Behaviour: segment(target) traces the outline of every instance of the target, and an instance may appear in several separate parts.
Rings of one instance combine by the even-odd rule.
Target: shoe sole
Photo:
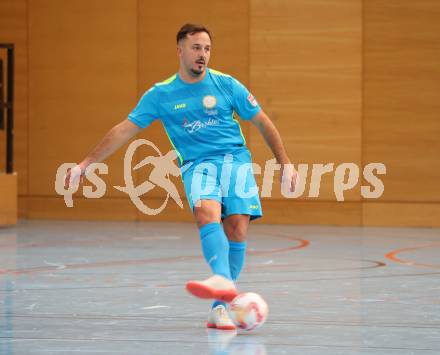
[[[195,281],[189,281],[186,285],[187,291],[193,295],[199,298],[206,299],[214,299],[227,302],[231,302],[238,294],[237,290],[232,289],[226,290],[218,290],[205,285],[199,282]]]
[[[229,326],[216,326],[216,324],[212,323],[207,323],[207,328],[213,329],[224,330],[236,330],[236,326],[231,325]]]

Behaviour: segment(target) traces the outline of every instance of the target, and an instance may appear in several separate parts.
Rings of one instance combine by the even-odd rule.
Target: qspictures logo
[[[334,174],[333,189],[337,201],[345,201],[344,193],[354,188],[359,184],[361,172],[368,185],[361,186],[361,195],[367,199],[376,199],[382,196],[384,189],[384,184],[378,176],[386,174],[386,166],[381,163],[369,163],[362,170],[355,163],[344,163],[337,165],[333,163],[321,164],[310,164],[286,165],[281,170],[281,165],[276,163],[275,159],[268,160],[263,167],[255,163],[240,163],[235,165],[236,172],[231,175],[231,165],[234,161],[234,156],[230,154],[225,155],[221,165],[204,162],[198,164],[188,163],[179,168],[176,162],[177,157],[174,149],[164,155],[153,142],[143,139],[139,139],[132,142],[125,153],[124,162],[124,178],[125,186],[113,186],[113,188],[127,194],[138,210],[147,215],[156,215],[164,210],[171,198],[179,207],[183,208],[182,200],[175,185],[169,177],[177,177],[191,170],[190,195],[194,204],[198,197],[212,194],[216,184],[207,182],[206,177],[220,176],[221,197],[227,197],[231,190],[240,198],[250,198],[256,195],[263,197],[272,197],[275,171],[284,170],[284,175],[281,180],[281,194],[286,198],[298,198],[304,195],[307,183],[307,178],[310,174],[310,185],[308,193],[309,198],[319,198],[321,180],[324,174]],[[104,163],[90,164],[85,173],[85,179],[94,186],[83,185],[82,191],[83,197],[96,199],[105,196],[107,187],[100,175],[109,174],[108,166]],[[63,197],[67,207],[74,207],[73,196],[79,189],[79,184],[72,184],[67,189],[64,185],[65,176],[68,170],[78,168],[76,163],[64,163],[57,169],[55,183],[55,191]],[[159,207],[153,208],[146,205],[141,198],[156,187],[165,190],[167,194]],[[132,172],[147,166],[152,166],[150,174],[147,180],[135,187]],[[153,149],[156,155],[146,157],[133,166],[133,161],[136,151],[142,146],[147,146]],[[248,174],[262,175],[261,189],[257,186],[246,187],[245,181]],[[294,191],[292,191],[289,179],[285,178],[295,167],[299,176]]]

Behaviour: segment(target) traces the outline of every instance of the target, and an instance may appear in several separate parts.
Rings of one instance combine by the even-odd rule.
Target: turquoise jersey
[[[205,77],[201,81],[194,83],[186,83],[176,74],[164,81],[156,84],[144,94],[132,112],[128,115],[128,119],[143,129],[157,119],[161,121],[177,155],[181,166],[187,162],[202,158],[221,155],[247,149],[245,140],[238,122],[234,117],[235,112],[244,120],[250,120],[260,111],[260,107],[255,99],[243,85],[232,76],[207,68]]]

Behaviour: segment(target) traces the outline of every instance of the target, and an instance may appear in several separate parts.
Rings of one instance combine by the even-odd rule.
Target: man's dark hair
[[[185,39],[188,34],[191,35],[196,34],[194,33],[204,32],[208,34],[211,41],[212,41],[212,37],[210,31],[205,27],[201,25],[193,24],[184,24],[180,29],[177,34],[176,38],[178,44],[180,40]]]

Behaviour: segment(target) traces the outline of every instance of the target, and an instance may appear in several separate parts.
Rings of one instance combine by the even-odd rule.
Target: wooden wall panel
[[[178,205],[171,198],[168,202],[162,212],[155,215],[153,214],[145,214],[139,211],[138,212],[138,221],[166,222],[164,221],[175,222],[177,221],[182,222],[189,222],[194,223],[194,218],[192,214],[186,199],[185,200],[181,194],[183,205],[183,209]],[[157,209],[161,207],[164,202],[164,198],[155,198],[150,197],[142,199],[143,203],[150,208]]]
[[[27,197],[26,202],[28,209],[28,218],[33,219],[77,220],[126,220],[135,221],[137,213],[135,206],[127,198],[115,198],[117,197],[96,199],[74,198],[74,204],[72,208],[67,208],[62,197],[40,197],[36,196],[34,197]]]
[[[360,203],[356,201],[348,201],[343,203],[331,201],[303,201],[266,199],[262,201],[263,213],[263,218],[256,220],[255,223],[294,224],[323,225],[356,226],[361,225],[362,211],[362,207]]]
[[[0,173],[0,226],[11,225],[15,225],[17,221],[17,174],[10,174]]]
[[[440,227],[440,204],[436,203],[425,203],[421,202],[405,203],[394,203],[385,201],[383,202],[366,202],[362,204],[362,225],[367,226],[390,226],[413,227],[424,227],[428,226],[433,227]]]
[[[28,69],[27,6],[27,0],[16,0],[12,1],[0,1],[0,43],[14,43],[15,47],[15,74],[14,93],[15,97],[14,118],[14,170],[18,172],[18,193],[25,196],[28,192],[28,91]],[[0,167],[0,171],[4,168],[5,158],[5,136],[4,131],[0,131],[0,161],[3,167]],[[6,64],[4,68],[6,72]]]
[[[380,161],[387,165],[387,174],[384,179],[385,191],[380,201],[397,202],[440,202],[440,188],[438,187],[440,179],[440,3],[435,0],[390,0],[386,1],[370,0],[364,2],[365,15],[364,74],[364,87],[363,156],[365,161]],[[395,219],[391,217],[390,224],[394,223]],[[414,213],[423,211],[415,208]]]
[[[385,162],[388,170],[384,178],[385,193],[380,200],[362,202],[358,187],[345,194],[347,202],[334,202],[333,173],[322,178],[320,199],[287,200],[276,191],[271,199],[263,199],[265,217],[256,223],[363,225],[438,226],[440,190],[436,187],[440,177],[440,79],[440,6],[436,0],[392,0],[384,2],[376,0],[271,0],[205,1],[201,12],[199,3],[183,5],[176,0],[166,2],[101,0],[64,2],[54,0],[0,1],[0,41],[17,43],[15,157],[18,174],[19,208],[23,217],[50,219],[192,221],[179,179],[172,180],[178,185],[184,205],[182,210],[172,200],[159,216],[142,215],[125,194],[113,190],[112,185],[123,185],[123,148],[109,160],[110,176],[106,179],[108,191],[105,198],[91,201],[76,196],[74,209],[66,208],[62,199],[55,195],[53,183],[57,167],[64,162],[81,160],[110,127],[125,118],[145,90],[176,72],[178,65],[175,47],[175,33],[184,22],[203,23],[214,32],[214,44],[210,67],[232,74],[249,87],[279,128],[292,160],[298,163],[354,163]],[[247,124],[243,124],[248,143],[256,161],[263,165],[272,156],[256,129]],[[164,154],[171,148],[160,124],[155,123],[139,136],[153,141]],[[143,202],[157,208],[165,196],[159,187],[144,196]],[[145,182],[150,171],[144,170],[134,175],[137,182]],[[140,159],[153,152],[145,149],[135,156]]]
[[[137,75],[136,41],[137,1],[100,0],[64,2],[49,0],[29,0],[29,68],[30,102],[29,170],[32,177],[29,181],[29,196],[55,196],[54,181],[56,170],[62,162],[79,162],[94,146],[112,126],[126,118],[129,111],[136,101]],[[112,185],[123,185],[123,149],[106,161],[109,166],[108,190],[106,197],[116,196],[123,198],[127,196],[110,187]]]
[[[361,159],[361,2],[349,0],[326,1],[294,0],[251,0],[250,45],[250,82],[253,93],[280,130],[287,150],[292,161],[296,163],[335,163],[350,162],[360,165]],[[250,144],[256,161],[262,164],[273,156],[256,129],[252,129]],[[319,200],[335,200],[333,189],[333,174],[327,174],[322,179]],[[344,196],[348,200],[360,200],[359,185]],[[281,198],[278,193],[272,197]],[[279,191],[277,184],[273,189]]]

